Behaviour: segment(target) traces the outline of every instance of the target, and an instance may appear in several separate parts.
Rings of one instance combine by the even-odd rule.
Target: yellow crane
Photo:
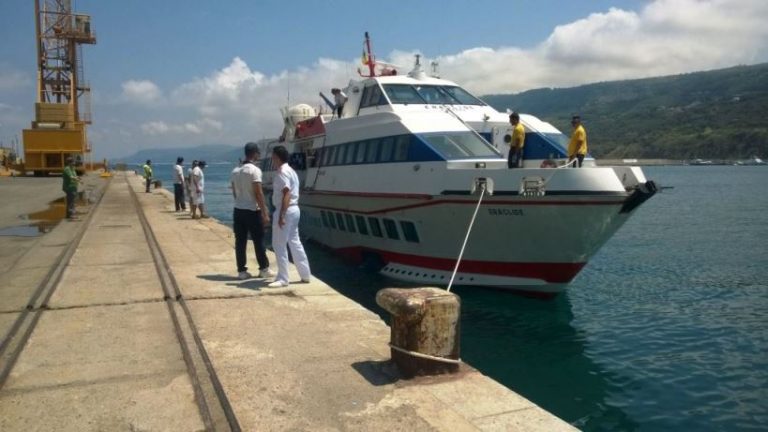
[[[90,103],[90,87],[84,80],[82,44],[96,44],[96,34],[91,30],[91,16],[72,12],[72,0],[35,0],[37,55],[37,95],[35,107],[35,118],[29,129],[23,130],[24,160],[22,171],[33,171],[36,176],[63,171],[66,158],[71,156],[82,162],[91,150],[88,144],[86,125],[91,124]]]

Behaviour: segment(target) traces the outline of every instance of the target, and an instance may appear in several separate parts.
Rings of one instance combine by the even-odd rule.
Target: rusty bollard
[[[392,314],[390,347],[392,359],[404,377],[409,378],[418,376],[444,374],[458,372],[460,364],[460,336],[459,332],[460,310],[460,299],[455,295],[442,289],[432,288],[404,289],[389,288],[378,291],[376,298],[377,304]]]

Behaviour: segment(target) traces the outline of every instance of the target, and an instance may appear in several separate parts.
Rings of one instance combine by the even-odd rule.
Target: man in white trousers
[[[270,283],[268,287],[285,287],[289,285],[288,270],[289,261],[287,248],[290,247],[293,259],[302,282],[309,282],[311,278],[310,268],[306,253],[300,240],[298,228],[300,217],[300,212],[298,204],[300,183],[296,173],[287,162],[290,155],[284,146],[278,146],[273,149],[272,158],[273,166],[277,168],[273,181],[273,192],[272,201],[275,211],[273,215],[272,242],[278,265],[278,273],[274,282]]]

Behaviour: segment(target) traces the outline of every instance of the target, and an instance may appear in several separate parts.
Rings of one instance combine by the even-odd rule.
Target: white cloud
[[[162,92],[158,86],[154,82],[147,80],[130,80],[122,83],[122,92],[124,99],[130,102],[142,104],[151,104],[158,101],[162,98]]]
[[[193,122],[175,123],[167,123],[163,121],[152,121],[144,123],[140,126],[142,132],[150,136],[167,135],[183,135],[187,134],[198,135],[205,133],[215,132],[222,129],[222,123],[218,120],[203,118]]]
[[[655,0],[636,12],[613,8],[555,28],[547,38],[533,47],[475,47],[455,54],[424,60],[424,64],[437,59],[443,77],[457,82],[476,94],[511,93],[539,87],[569,86],[598,81],[654,76],[768,61],[768,4],[766,0]],[[291,103],[305,102],[319,107],[318,90],[328,93],[330,86],[342,86],[351,78],[355,78],[358,62],[322,58],[310,66],[268,75],[258,71],[241,58],[236,56],[231,63],[205,77],[194,79],[166,91],[168,106],[151,115],[166,115],[166,119],[153,119],[139,126],[145,137],[179,138],[178,144],[228,143],[237,144],[260,137],[279,135],[282,125],[278,109],[286,104],[289,92]],[[123,84],[123,96],[136,102],[155,103],[163,98],[163,92],[152,81],[129,81]],[[399,66],[401,72],[409,70],[413,62],[413,52],[393,51],[387,60]]]

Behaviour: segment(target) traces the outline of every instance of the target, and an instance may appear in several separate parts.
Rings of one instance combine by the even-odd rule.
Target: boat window
[[[394,104],[425,104],[425,102],[416,90],[411,85],[403,84],[384,84],[384,89],[391,102]]]
[[[392,160],[392,153],[394,145],[394,137],[388,137],[381,139],[381,149],[379,157],[379,162],[387,162]]]
[[[369,216],[368,221],[370,225],[372,235],[379,238],[383,237],[382,229],[378,219]]]
[[[379,144],[379,140],[368,140],[368,146],[366,155],[365,162],[370,163],[376,162]]]
[[[410,141],[410,135],[401,135],[396,138],[395,145],[393,161],[404,161],[408,160],[408,152]]]
[[[324,150],[323,155],[323,160],[322,165],[325,166],[330,166],[333,161],[333,154],[335,151],[335,147],[329,147]]]
[[[344,146],[348,148],[347,149],[345,163],[347,164],[351,164],[354,162],[355,158],[355,152],[357,148],[357,143],[351,143]]]
[[[340,213],[336,213],[335,215],[337,224],[340,230],[342,231],[346,231],[346,230],[343,217],[342,216]]]
[[[335,219],[333,213],[329,212],[328,213],[328,220],[329,224],[332,229],[336,229],[337,228]]]
[[[367,149],[368,141],[362,141],[358,143],[357,153],[356,154],[355,163],[363,163],[365,160],[366,152],[367,154]]]
[[[466,132],[455,132],[419,135],[448,160],[455,159],[490,157],[496,158],[501,156],[497,150],[481,138],[474,133],[468,131]]]
[[[420,243],[417,231],[414,223],[406,221],[401,221],[400,223],[402,231],[403,231],[403,235],[406,241],[414,243]]]
[[[368,235],[368,228],[364,217],[356,214],[355,218],[357,223],[357,228],[361,235]]]
[[[383,219],[384,226],[388,237],[391,239],[395,240],[399,240],[399,236],[397,228],[397,226],[394,220],[390,219]]]
[[[334,165],[340,165],[344,163],[345,155],[347,148],[347,147],[343,145],[336,146],[337,148],[335,158]]]
[[[424,86],[415,86],[417,91],[424,101],[429,104],[455,104],[457,101],[444,91],[438,86],[422,85]]]
[[[440,87],[460,104],[465,105],[486,105],[486,104],[462,88],[455,86],[446,86]]]
[[[356,232],[355,225],[352,215],[348,214],[344,214],[345,218],[346,226],[350,232],[354,233]]]
[[[324,227],[329,227],[327,216],[326,212],[321,210],[320,214],[321,214],[322,223]]]
[[[364,108],[374,106],[383,105],[387,104],[386,100],[378,85],[371,86],[365,87],[361,100],[360,108]]]

